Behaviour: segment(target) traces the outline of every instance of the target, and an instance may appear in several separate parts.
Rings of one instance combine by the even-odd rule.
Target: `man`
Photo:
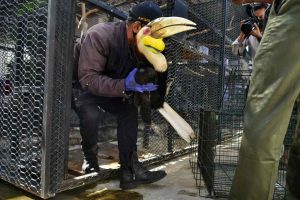
[[[136,187],[141,184],[154,182],[159,180],[166,176],[165,171],[158,171],[152,172],[147,170],[138,162],[137,149],[137,144],[138,113],[137,107],[126,100],[126,93],[131,91],[138,92],[144,92],[157,90],[157,86],[152,83],[144,85],[140,85],[135,82],[134,76],[137,70],[138,60],[135,37],[139,30],[150,21],[162,16],[162,13],[158,5],[150,1],[146,1],[133,7],[129,13],[129,17],[127,21],[96,25],[89,29],[82,43],[81,48],[78,69],[78,77],[81,85],[84,91],[77,99],[76,103],[76,109],[80,119],[80,131],[82,138],[82,147],[84,155],[83,171],[87,173],[99,171],[97,156],[97,135],[100,115],[99,111],[99,107],[111,113],[117,117],[117,133],[120,164],[120,187],[123,189],[131,189]]]
[[[281,148],[295,101],[300,91],[300,41],[299,34],[300,28],[299,24],[300,20],[300,0],[275,0],[273,4],[268,23],[255,58],[253,70],[249,92],[245,110],[244,132],[241,144],[239,162],[237,168],[230,195],[230,199],[239,200],[268,200],[272,199],[276,178]],[[300,184],[300,144],[299,121],[298,122],[296,134],[291,151],[288,167],[287,178],[288,199],[300,199],[300,194],[299,186]],[[253,0],[232,0],[236,3],[248,3],[253,2]],[[256,2],[272,3],[272,0],[261,0]]]

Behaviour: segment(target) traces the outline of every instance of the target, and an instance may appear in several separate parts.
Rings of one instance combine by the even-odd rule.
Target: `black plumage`
[[[141,117],[144,123],[148,125],[151,124],[151,109],[157,109],[162,107],[165,100],[166,91],[167,71],[162,73],[155,71],[151,64],[145,60],[139,62],[137,74],[136,72],[135,77],[136,82],[140,84],[153,83],[157,85],[158,85],[158,87],[156,91],[151,92],[137,93],[139,92],[134,93],[134,103],[138,106],[140,106],[140,111]]]

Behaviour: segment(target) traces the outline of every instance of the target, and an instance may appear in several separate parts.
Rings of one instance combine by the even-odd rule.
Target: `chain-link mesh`
[[[299,98],[298,98],[294,106],[292,114],[290,120],[287,132],[284,141],[282,148],[280,162],[279,161],[278,175],[276,183],[276,189],[274,193],[274,199],[283,199],[285,198],[286,190],[286,172],[288,163],[289,153],[290,149],[292,145],[296,129],[298,117],[299,102]]]
[[[0,157],[0,177],[5,180],[13,184],[37,195],[47,197],[48,192],[46,188],[51,175],[53,178],[50,182],[54,185],[62,181],[64,170],[66,131],[65,109],[68,101],[62,96],[66,94],[66,74],[62,71],[66,71],[68,60],[68,43],[61,43],[59,48],[58,43],[70,40],[70,32],[67,32],[74,23],[70,23],[70,17],[64,16],[52,26],[55,20],[50,14],[52,8],[58,12],[58,16],[65,13],[70,15],[71,1],[56,1],[62,4],[53,7],[49,6],[56,3],[55,1],[39,0],[0,0],[0,138],[1,142]],[[51,130],[46,130],[49,115],[52,115],[54,120],[51,123],[55,124]],[[55,57],[50,57],[49,43],[52,48],[56,49]],[[49,174],[47,182],[44,179],[44,174]],[[54,96],[44,96],[48,92],[54,94]],[[50,41],[51,33],[55,34],[54,39]],[[51,65],[52,61],[48,59],[55,60],[55,65]],[[47,151],[51,151],[51,155],[46,156]],[[46,109],[48,106],[53,108],[51,111]],[[54,74],[48,74],[53,69]],[[51,166],[44,165],[51,163]],[[45,169],[52,169],[46,172]],[[49,106],[52,102],[54,106]],[[45,144],[49,142],[50,146]],[[51,82],[53,79],[55,83]],[[47,133],[50,137],[46,136]]]
[[[30,1],[18,1],[0,0],[0,7],[0,79],[1,83],[0,94],[0,134],[1,146],[0,155],[1,159],[0,164],[0,175],[2,179],[19,186],[25,189],[39,194],[41,190],[41,168],[42,146],[43,116],[45,69],[46,57],[45,57],[47,34],[47,1],[40,0]]]
[[[247,18],[244,7],[232,4],[230,1],[227,1],[226,20],[226,33],[224,63],[224,81],[222,99],[217,122],[217,142],[214,162],[215,162],[214,168],[215,172],[213,177],[214,183],[214,189],[215,195],[220,197],[227,196],[230,190],[232,178],[233,178],[234,172],[238,159],[238,152],[240,143],[240,139],[243,129],[243,114],[247,93],[247,89],[251,72],[250,70],[241,68],[240,58],[232,53],[232,43],[240,33],[240,21]]]
[[[186,55],[190,51],[199,51],[188,46],[193,42],[185,43],[179,38],[175,39],[170,39],[166,41],[167,49],[165,53],[169,64],[170,73],[168,79],[174,82],[171,85],[170,94],[166,99],[176,111],[183,117],[196,129],[198,125],[197,122],[197,113],[191,113],[192,105],[196,103],[201,94],[194,95],[194,91],[188,92],[188,84],[193,83],[180,80],[183,79],[188,79],[189,73],[195,74],[192,80],[197,81],[197,69],[192,69],[193,65],[187,66],[185,62],[186,58],[180,58],[180,52],[186,48]],[[183,140],[182,140],[169,124],[162,118],[158,112],[154,112],[152,129],[143,131],[143,124],[140,123],[140,129],[138,143],[138,151],[141,159],[147,165],[151,165],[161,163],[165,160],[168,160],[187,153],[190,151],[190,146]],[[105,1],[112,9],[108,9],[108,7],[102,8],[93,3],[89,3],[89,1],[77,1],[76,13],[77,19],[77,28],[75,36],[80,37],[88,28],[100,22],[120,21],[119,17],[114,17],[113,8],[127,15],[130,8],[134,5],[143,1]],[[103,135],[116,134],[110,129],[116,129],[116,121],[109,114],[103,113],[103,120],[104,124],[100,124],[99,128],[101,133],[99,137],[100,155],[102,154],[103,146],[110,142]],[[79,186],[85,183],[91,182],[97,179],[104,179],[116,173],[112,170],[100,174],[96,177],[89,177],[75,181],[65,181],[63,185],[57,191],[61,191]],[[173,14],[174,6],[174,1],[157,1],[161,6],[165,16],[169,16]],[[82,9],[85,8],[86,13],[90,13],[84,22],[86,22],[87,27],[83,27],[79,22],[82,17]],[[180,105],[180,101],[183,99],[184,95],[188,95],[185,108]],[[73,111],[72,126],[78,126],[78,120]],[[71,167],[80,165],[80,163],[69,159],[69,164]],[[197,86],[205,88],[203,89],[207,94],[207,89],[200,80]],[[73,135],[79,134],[77,129],[71,133],[71,137],[77,137]],[[54,168],[58,169],[62,166],[56,161],[57,165],[53,164]],[[59,143],[63,138],[57,137],[55,141]],[[191,68],[189,72],[184,73],[187,68]],[[110,137],[110,139],[116,140],[115,136]],[[73,157],[72,149],[69,156]],[[173,99],[178,96],[177,100]],[[180,98],[180,93],[183,93]]]
[[[70,187],[67,180],[62,184],[66,174],[68,141],[68,116],[70,104],[70,77],[69,58],[73,52],[70,48],[73,38],[72,28],[74,20],[72,17],[73,1],[67,0],[0,0],[0,166],[0,177],[5,180],[42,197],[52,196],[57,192]],[[166,101],[190,124],[197,134],[196,140],[190,145],[180,138],[175,131],[158,112],[154,111],[152,117],[153,123],[151,132],[140,133],[139,148],[143,149],[146,164],[160,163],[165,160],[190,152],[190,162],[197,186],[203,185],[203,180],[209,192],[205,194],[227,197],[237,162],[241,135],[243,131],[243,114],[251,70],[241,68],[240,59],[232,54],[231,45],[240,32],[240,20],[247,18],[244,8],[237,6],[226,0],[207,1],[193,0],[157,0],[166,16],[176,15],[190,19],[197,24],[197,29],[187,33],[179,34],[166,40],[166,49],[164,53],[168,61],[168,81],[170,88]],[[108,11],[106,12],[93,4],[86,3],[87,10],[98,9],[86,19],[88,28],[97,23],[120,20]],[[282,159],[274,198],[281,199],[284,195],[286,162]],[[140,1],[109,0],[104,2],[126,14],[131,7]],[[294,112],[291,120],[285,146],[287,156],[297,117]],[[77,1],[76,15],[79,20],[81,16],[81,1]],[[115,175],[116,171],[110,171],[99,176],[105,178]],[[86,182],[70,183],[78,186]],[[75,36],[80,37],[81,32],[77,30]],[[85,181],[96,180],[87,177]]]
[[[185,58],[180,56],[180,52],[185,49],[187,55],[189,51],[198,51],[197,49],[193,49],[188,45],[194,41],[190,41],[185,43],[179,39],[170,39],[166,41],[167,49],[164,54],[166,55],[169,65],[169,78],[172,82],[169,95],[167,98],[168,103],[184,118],[196,129],[197,123],[197,118],[193,118],[198,115],[191,112],[193,104],[196,104],[197,98],[201,96],[201,94],[195,95],[194,91],[188,90],[188,85],[194,81],[188,83],[184,81],[189,75],[189,73],[195,74],[192,80],[197,81],[197,69],[192,69],[193,65],[184,63],[186,59],[190,60],[193,58]],[[145,158],[145,164],[149,164],[154,161],[157,163],[161,159],[161,160],[173,158],[170,154],[182,150],[183,153],[187,153],[185,149],[190,146],[183,140],[182,140],[169,124],[158,112],[154,111],[153,116],[153,122],[152,129],[144,132],[140,132],[139,147],[144,152],[141,158]],[[111,13],[103,11],[103,9],[99,9],[98,11],[90,15],[89,16],[86,21],[89,27],[101,22],[117,21],[121,19],[114,17],[113,18]],[[121,11],[127,15],[130,8],[136,4],[144,1],[105,1],[111,6]],[[174,6],[174,1],[168,1],[157,1],[163,10],[165,16],[169,16],[173,14]],[[99,7],[93,4],[85,4],[87,12]],[[77,15],[80,20],[81,17],[81,1],[78,1],[77,11]],[[182,100],[186,95],[185,102],[185,107],[180,106]],[[198,81],[199,87],[204,87],[202,83]],[[112,123],[116,127],[116,123],[107,122],[111,127]],[[77,36],[80,36],[80,30],[77,30]],[[187,71],[188,67],[192,70]],[[142,123],[140,127],[144,127]],[[207,93],[207,88],[205,89]]]
[[[180,139],[174,130],[162,117],[157,111],[152,114],[153,125],[151,133],[142,133],[140,146],[144,147],[144,151],[148,160],[147,164],[161,162],[165,159],[169,159],[193,149],[189,156],[197,187],[205,183],[209,192],[203,195],[209,194],[221,197],[227,197],[230,189],[234,172],[238,159],[238,153],[243,127],[243,114],[251,72],[251,69],[241,67],[240,58],[232,54],[232,43],[240,32],[240,20],[248,18],[244,7],[235,5],[226,0],[210,1],[204,1],[164,0],[166,1],[155,1],[160,4],[165,16],[175,15],[187,18],[197,23],[197,30],[175,36],[166,40],[166,49],[164,53],[168,61],[168,83],[170,83],[170,90],[166,100],[192,127],[197,132],[197,138],[190,146]],[[120,20],[100,11],[88,20],[90,26],[100,21],[104,22]],[[141,1],[105,1],[127,14],[131,6]],[[285,170],[279,172],[280,176],[277,183],[284,185]],[[275,198],[282,197],[282,188],[276,187]]]

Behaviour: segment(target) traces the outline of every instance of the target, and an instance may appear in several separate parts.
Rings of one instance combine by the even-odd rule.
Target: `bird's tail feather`
[[[170,107],[170,105],[165,102],[163,105],[163,107],[157,110],[160,112],[160,113],[170,124],[176,131],[179,135],[181,137],[186,141],[189,143],[191,142],[191,139],[195,138],[195,134],[193,130],[189,124],[174,110]]]

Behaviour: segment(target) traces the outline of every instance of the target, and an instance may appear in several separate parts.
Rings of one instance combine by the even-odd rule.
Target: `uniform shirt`
[[[125,87],[124,79],[134,67],[132,55],[128,44],[126,22],[113,22],[115,23],[97,24],[89,29],[81,45],[81,49],[78,67],[78,78],[83,89],[96,96],[109,97],[122,97]]]
[[[251,69],[252,69],[252,64],[256,53],[259,45],[259,42],[256,37],[255,37],[251,35],[250,36],[240,43],[237,39],[232,43],[232,52],[233,54],[241,57],[242,59],[243,67],[245,63],[243,62],[247,62],[248,64],[248,68]],[[246,55],[247,53],[249,57],[250,56],[251,59],[249,60],[245,57],[247,57]],[[246,47],[248,47],[248,50],[246,50]]]

